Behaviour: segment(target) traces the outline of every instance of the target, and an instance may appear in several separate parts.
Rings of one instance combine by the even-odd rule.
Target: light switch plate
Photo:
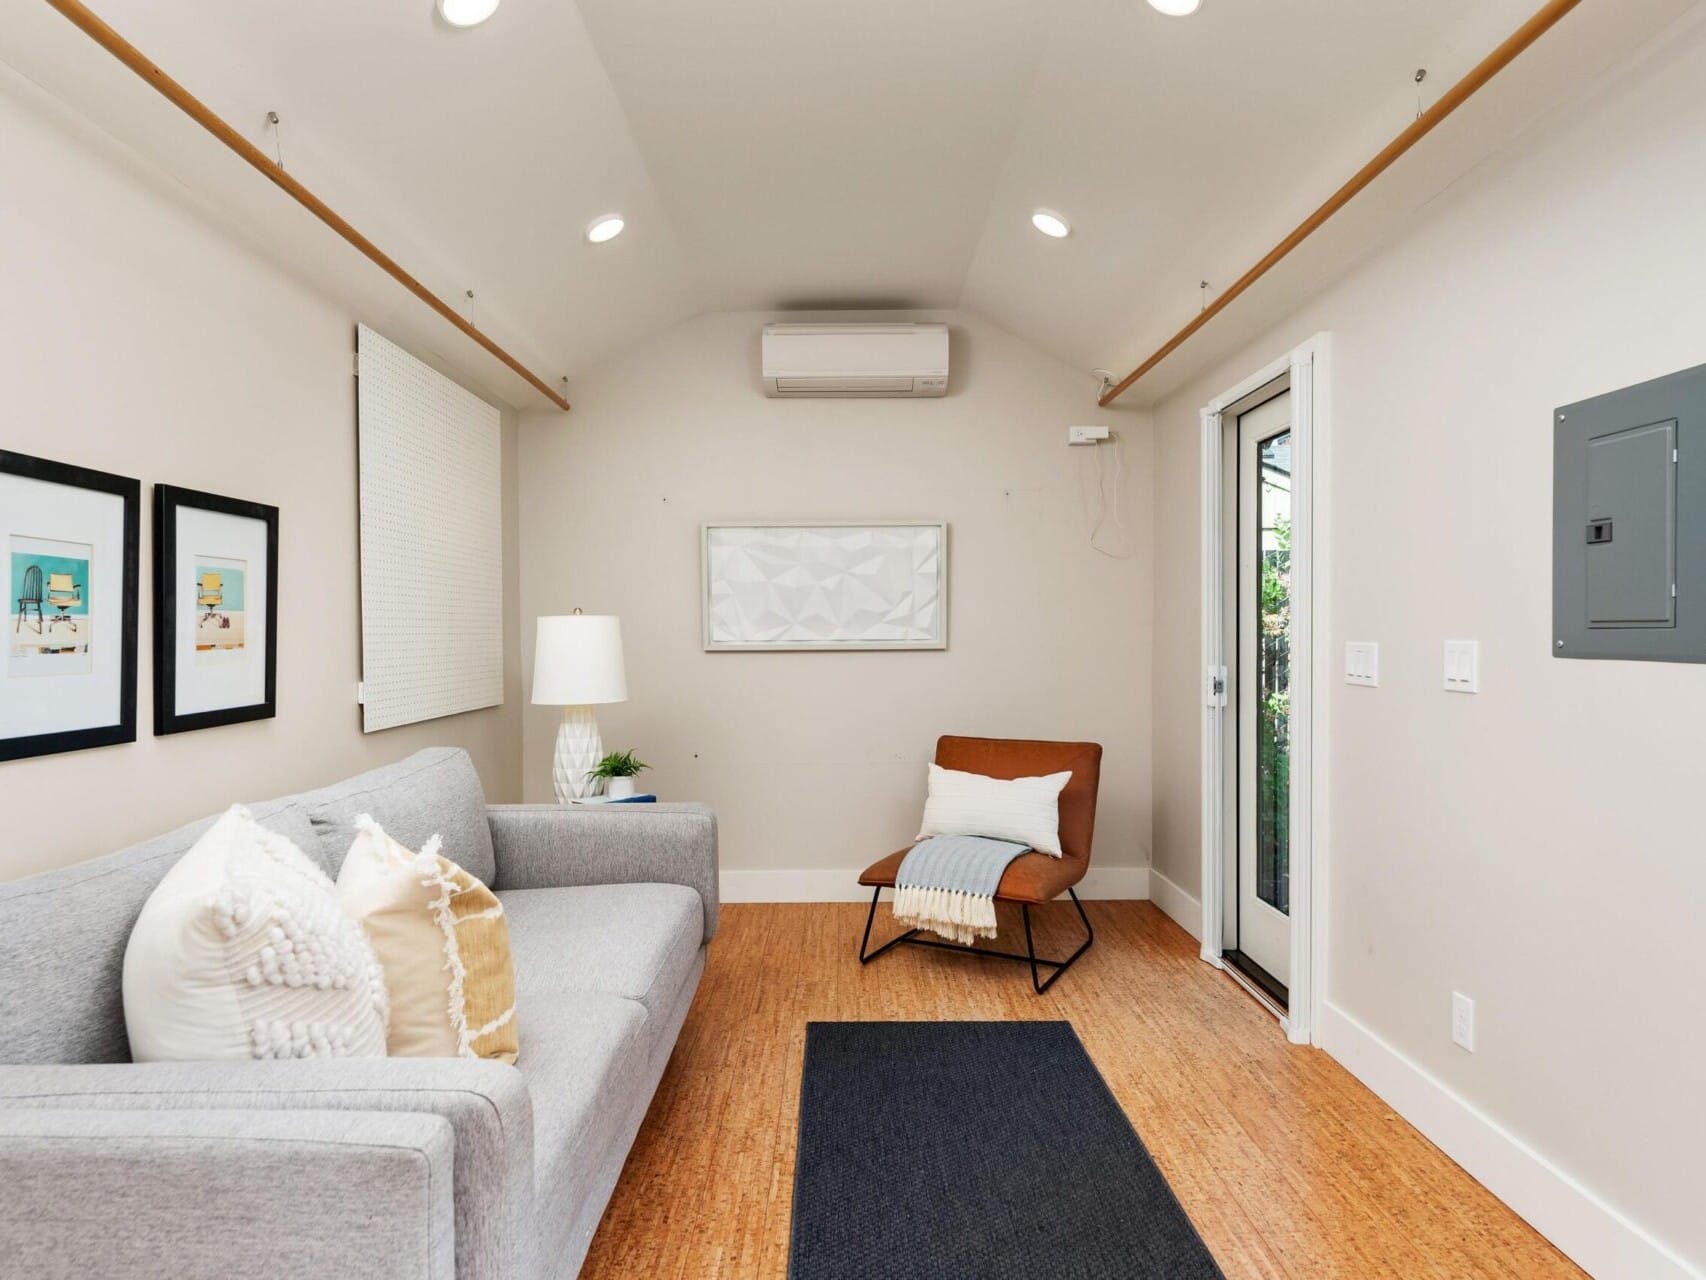
[[[1448,691],[1464,693],[1478,693],[1478,642],[1471,640],[1447,640],[1444,645],[1444,672],[1443,687]]]
[[[1372,687],[1379,685],[1379,657],[1378,644],[1374,642],[1345,642],[1345,683]]]

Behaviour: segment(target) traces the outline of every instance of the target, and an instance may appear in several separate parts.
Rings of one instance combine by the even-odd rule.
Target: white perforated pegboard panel
[[[358,399],[364,731],[370,732],[502,703],[503,699],[503,597],[500,412],[363,325],[358,332],[359,372]]]

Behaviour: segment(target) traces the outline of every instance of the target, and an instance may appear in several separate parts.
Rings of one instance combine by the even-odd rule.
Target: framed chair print
[[[140,483],[136,480],[0,449],[0,552],[7,564],[6,653],[0,669],[0,761],[135,741]]]
[[[154,488],[154,686],[155,734],[165,735],[271,717],[276,714],[278,508],[163,484]]]

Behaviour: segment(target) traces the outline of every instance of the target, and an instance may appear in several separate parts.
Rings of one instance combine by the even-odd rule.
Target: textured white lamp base
[[[557,733],[553,766],[553,778],[557,799],[563,804],[592,795],[598,780],[589,775],[603,757],[602,741],[592,708],[588,706],[564,707],[563,721]]]

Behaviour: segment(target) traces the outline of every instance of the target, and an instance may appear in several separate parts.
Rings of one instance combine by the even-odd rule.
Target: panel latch
[[[1586,542],[1591,545],[1610,543],[1613,539],[1613,521],[1609,519],[1589,521],[1586,527]]]

